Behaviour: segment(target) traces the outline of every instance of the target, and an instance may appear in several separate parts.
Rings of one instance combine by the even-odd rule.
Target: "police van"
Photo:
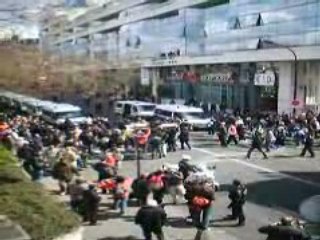
[[[76,125],[84,123],[90,123],[91,119],[85,116],[82,111],[80,107],[69,104],[63,104],[53,103],[42,108],[42,118],[49,123],[56,125],[59,125],[64,124],[67,119],[68,119],[73,123]]]
[[[206,118],[202,109],[201,108],[193,107],[182,105],[175,105],[167,104],[165,105],[158,105],[155,110],[155,117],[162,120],[168,121],[175,120],[184,121],[188,123],[192,129],[207,129],[210,121],[210,118]]]
[[[133,117],[150,118],[154,116],[154,111],[156,107],[156,104],[148,102],[138,101],[117,101],[115,107],[115,112],[116,114],[128,117]]]
[[[42,109],[46,107],[46,106],[50,106],[54,104],[54,103],[50,101],[46,101],[35,99],[31,99],[24,102],[24,104],[26,107],[26,112],[34,116],[41,116],[42,114]]]

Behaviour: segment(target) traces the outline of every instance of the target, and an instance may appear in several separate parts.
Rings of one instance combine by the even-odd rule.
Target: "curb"
[[[70,233],[66,234],[54,239],[55,240],[83,240],[83,234],[84,228],[82,227],[80,227]]]

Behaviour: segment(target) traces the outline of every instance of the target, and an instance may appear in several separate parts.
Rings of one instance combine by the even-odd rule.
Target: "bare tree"
[[[119,69],[119,62],[109,62],[104,60],[94,59],[84,56],[63,57],[54,55],[43,54],[37,45],[26,45],[16,42],[6,42],[0,44],[0,89],[6,89],[27,94],[33,96],[45,98],[54,95],[80,95],[90,97],[98,94],[105,96],[112,93],[120,95],[124,94],[127,95],[129,91],[135,88],[139,81],[140,76],[140,72],[138,67],[129,63]]]

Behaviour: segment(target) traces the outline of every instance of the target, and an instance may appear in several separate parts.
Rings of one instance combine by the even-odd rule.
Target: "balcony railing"
[[[66,25],[66,29],[70,29],[76,26],[80,26],[87,23],[104,18],[128,8],[129,8],[142,3],[146,1],[144,0],[123,0],[121,1],[116,1],[103,7],[103,6],[93,10],[89,11],[75,19],[74,21],[67,26]]]
[[[100,32],[114,29],[126,24],[139,21],[141,20],[150,18],[181,9],[192,6],[207,2],[207,0],[191,0],[187,1],[185,0],[175,0],[172,1],[156,4],[149,6],[147,10],[146,10],[141,13],[133,15],[130,15],[125,18],[121,19],[113,20],[103,23],[90,29],[90,28],[84,31],[78,33],[74,35],[74,38],[78,38],[92,34]],[[67,37],[63,36],[57,41],[53,44],[57,44],[61,42],[71,40]]]

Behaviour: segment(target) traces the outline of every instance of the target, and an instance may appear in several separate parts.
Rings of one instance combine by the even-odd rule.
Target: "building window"
[[[256,22],[256,26],[263,26],[264,24],[261,14],[259,12],[258,18]]]
[[[230,19],[229,24],[229,29],[239,29],[241,28],[241,24],[239,19],[238,17],[234,17]]]
[[[263,24],[263,22],[261,14],[249,14],[251,15],[240,16],[239,19],[240,24],[241,28],[244,28],[258,26],[262,26]]]

